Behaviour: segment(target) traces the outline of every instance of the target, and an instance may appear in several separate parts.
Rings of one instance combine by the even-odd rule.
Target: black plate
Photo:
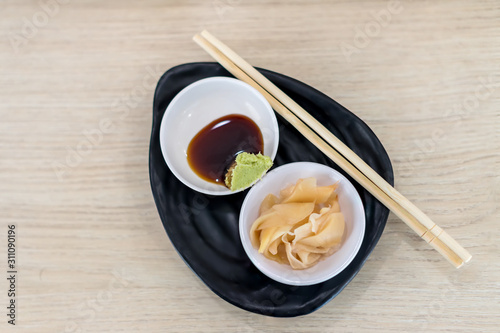
[[[232,195],[219,197],[203,195],[185,186],[171,173],[164,160],[160,149],[159,136],[160,123],[166,108],[175,95],[186,86],[200,79],[215,76],[232,76],[217,63],[188,63],[171,68],[159,80],[154,97],[152,134],[150,145],[149,168],[152,191],[162,223],[171,241],[185,262],[211,290],[228,302],[249,311],[270,316],[289,317],[307,314],[317,309],[332,299],[345,287],[361,268],[381,236],[388,216],[388,210],[348,176],[291,126],[278,116],[280,140],[275,166],[298,161],[310,161],[328,165],[340,171],[354,184],[362,199],[365,209],[367,223],[363,243],[357,256],[345,270],[330,280],[313,286],[297,287],[282,284],[270,279],[256,269],[246,255],[240,241],[238,229],[238,219],[240,208],[247,191]],[[258,70],[315,117],[362,158],[389,183],[393,184],[393,174],[391,162],[381,143],[365,123],[341,105],[320,92],[294,79],[263,69]]]

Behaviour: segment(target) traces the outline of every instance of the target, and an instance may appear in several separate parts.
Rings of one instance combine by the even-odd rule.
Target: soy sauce
[[[245,116],[237,114],[231,114],[215,120],[206,126],[199,132],[194,137],[188,146],[187,153],[187,159],[191,168],[198,176],[207,181],[218,184],[224,185],[225,175],[228,169],[235,159],[236,155],[242,152],[255,153],[263,152],[263,139],[261,131],[255,123],[249,118]]]

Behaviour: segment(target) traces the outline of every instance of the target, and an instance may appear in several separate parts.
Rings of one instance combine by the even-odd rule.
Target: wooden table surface
[[[500,319],[499,209],[500,51],[500,5],[499,1],[279,1],[231,0],[193,1],[2,0],[0,4],[0,222],[0,268],[7,279],[7,234],[9,224],[16,227],[16,326],[7,323],[9,281],[0,282],[0,332],[416,332],[435,331],[458,332],[499,332]],[[213,294],[183,262],[164,233],[151,193],[148,172],[148,156],[154,87],[161,74],[171,67],[185,62],[212,61],[190,38],[206,28],[254,64],[299,79],[332,97],[362,118],[383,142],[394,164],[396,187],[473,254],[472,262],[457,271],[391,213],[382,237],[366,264],[344,291],[322,308],[310,315],[290,319],[265,317],[238,309]]]

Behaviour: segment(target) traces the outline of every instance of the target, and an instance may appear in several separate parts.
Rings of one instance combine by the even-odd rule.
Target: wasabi
[[[254,154],[244,152],[237,155],[235,161],[231,166],[226,174],[225,181],[226,186],[232,191],[234,191],[251,186],[254,183],[259,179],[270,169],[273,164],[272,159],[260,153]]]

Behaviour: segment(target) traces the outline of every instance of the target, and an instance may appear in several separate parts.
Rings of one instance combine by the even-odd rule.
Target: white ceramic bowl
[[[242,114],[253,120],[262,132],[264,143],[264,154],[274,160],[276,155],[279,141],[279,134],[277,121],[273,109],[261,94],[251,86],[239,80],[226,77],[213,77],[194,82],[179,92],[167,107],[161,123],[160,132],[160,145],[163,156],[172,173],[183,183],[194,190],[211,195],[226,195],[239,192],[245,189],[232,192],[223,186],[208,182],[196,175],[190,167],[187,160],[187,148],[192,138],[204,127],[214,120],[230,114]]]
[[[349,265],[359,251],[364,237],[365,227],[365,214],[363,205],[358,193],[353,186],[345,177],[335,170],[322,164],[307,162],[297,162],[281,166],[271,171],[249,191],[244,201],[240,212],[239,223],[240,236],[244,249],[252,262],[260,271],[272,279],[285,284],[298,286],[311,285],[323,282],[338,274]],[[344,241],[338,251],[309,268],[304,270],[293,270],[289,265],[281,264],[266,258],[252,246],[249,233],[251,226],[258,217],[259,208],[262,201],[269,192],[279,196],[280,190],[291,184],[295,184],[299,178],[315,177],[319,186],[330,185],[339,181],[337,191],[340,207],[346,221],[346,233]]]

